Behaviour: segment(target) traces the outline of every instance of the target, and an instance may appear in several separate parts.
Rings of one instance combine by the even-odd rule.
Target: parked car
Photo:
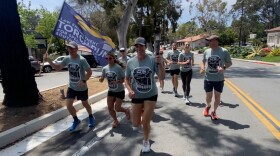
[[[48,62],[44,62],[42,65],[43,67],[42,68],[43,72],[48,73],[52,71],[53,69],[49,63]],[[61,63],[65,56],[60,56],[56,58],[53,62],[57,64]],[[66,66],[65,68],[67,68]]]
[[[29,56],[29,61],[30,61],[33,72],[34,75],[40,71],[40,62],[32,56]],[[1,71],[0,69],[0,80],[2,80],[2,76]]]
[[[29,60],[31,64],[31,65],[34,75],[40,71],[40,62],[32,56],[29,56]]]
[[[88,55],[83,54],[80,56],[83,56],[87,61],[91,68],[96,68],[99,64],[96,62],[95,57],[91,54],[86,54]]]
[[[80,55],[83,56],[87,61],[91,68],[95,68],[99,65],[98,64],[95,59],[93,55],[89,54],[84,54]],[[43,72],[48,73],[52,71],[53,69],[49,63],[47,62],[43,62],[45,63],[41,65],[43,66],[42,68]],[[53,62],[57,64],[60,64],[62,61],[66,56],[60,56],[56,58]],[[66,65],[64,69],[67,69],[67,67]]]

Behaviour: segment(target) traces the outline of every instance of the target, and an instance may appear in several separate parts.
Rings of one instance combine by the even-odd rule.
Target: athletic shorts
[[[205,92],[212,92],[213,90],[213,89],[218,92],[222,93],[224,85],[224,81],[208,81],[204,80],[204,88]]]
[[[70,88],[67,89],[67,94],[66,98],[69,99],[76,99],[77,97],[77,100],[86,101],[88,98],[88,89],[87,89],[84,91],[76,91]]]
[[[157,101],[157,99],[158,95],[154,95],[154,96],[146,98],[132,98],[131,102],[134,104],[143,104],[145,100],[146,101]]]
[[[107,97],[108,96],[110,96],[115,97],[120,99],[124,99],[125,97],[125,91],[116,92],[108,91]]]
[[[171,76],[175,75],[179,75],[180,73],[180,69],[176,69],[174,70],[170,70],[170,74]]]

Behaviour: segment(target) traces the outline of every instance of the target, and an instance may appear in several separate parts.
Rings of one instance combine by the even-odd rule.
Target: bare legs
[[[144,135],[144,140],[149,140],[150,128],[150,122],[152,118],[154,110],[156,103],[155,101],[146,101],[142,104],[133,104],[132,107],[132,123],[134,127],[138,127],[142,122]],[[144,111],[143,115],[142,120],[141,122],[141,113],[143,109],[144,107]]]

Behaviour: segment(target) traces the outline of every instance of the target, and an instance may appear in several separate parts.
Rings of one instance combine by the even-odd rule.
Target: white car
[[[41,65],[44,66],[42,68],[43,72],[48,73],[52,71],[53,69],[49,63],[47,62],[43,62],[45,63]],[[57,64],[60,64],[64,58],[65,57],[67,56],[60,56],[56,58],[53,62]],[[66,66],[65,68],[67,68]]]

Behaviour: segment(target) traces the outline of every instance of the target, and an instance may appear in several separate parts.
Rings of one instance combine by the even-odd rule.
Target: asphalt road
[[[191,105],[185,105],[182,99],[174,97],[171,93],[172,87],[170,76],[167,76],[165,83],[165,93],[159,93],[157,106],[151,124],[152,129],[150,139],[151,147],[152,151],[148,155],[160,155],[167,156],[171,155],[182,156],[188,155],[197,156],[224,156],[228,155],[233,156],[245,155],[270,156],[279,156],[280,152],[280,116],[278,115],[280,110],[278,98],[280,89],[280,66],[274,66],[233,60],[233,66],[226,70],[226,78],[224,90],[222,97],[222,102],[216,113],[221,118],[213,122],[210,117],[204,117],[202,113],[205,103],[205,94],[203,88],[203,76],[198,74],[199,66],[195,64],[193,78],[191,84]],[[109,128],[112,121],[109,115],[106,105],[106,98],[93,106],[93,110],[97,123],[96,127],[92,129],[86,128],[86,120],[83,120],[82,124],[76,133],[68,133],[67,128],[72,119],[68,117],[67,122],[60,121],[63,125],[57,125],[58,129],[51,127],[46,127],[60,133],[54,136],[23,155],[76,155],[74,156],[84,155],[88,156],[93,155],[142,155],[141,151],[142,141],[142,134],[132,129],[131,122],[123,118],[124,114],[118,113],[121,123],[119,127],[115,129]],[[201,55],[195,55],[195,62],[198,63],[201,59]],[[181,82],[180,80],[178,93],[182,95]],[[125,107],[131,106],[129,102],[126,102]],[[78,111],[86,116],[85,111]],[[15,144],[13,148],[17,148],[17,144]]]
[[[35,79],[37,84],[38,89],[41,91],[52,88],[63,85],[68,84],[69,80],[68,71],[66,70],[61,70],[63,71],[55,72],[57,71],[53,71],[50,73],[42,73],[41,76],[35,75]],[[102,67],[97,67],[99,68],[92,68],[93,74],[92,76],[95,77],[101,75],[101,71]],[[0,100],[1,102],[4,98],[4,95],[2,85],[0,85]]]
[[[185,105],[182,99],[174,97],[171,93],[172,87],[170,76],[167,76],[165,86],[166,93],[159,93],[158,102],[151,124],[152,129],[150,139],[151,147],[152,151],[148,155],[160,155],[167,156],[171,155],[182,156],[186,155],[199,156],[222,156],[226,155],[235,156],[243,155],[278,156],[280,153],[280,129],[279,106],[278,97],[279,95],[280,67],[239,61],[233,61],[233,66],[226,70],[226,80],[221,104],[217,111],[220,120],[213,121],[209,118],[202,115],[203,108],[205,107],[205,94],[203,88],[203,76],[198,74],[198,64],[194,68],[194,72],[193,79],[191,83],[192,88],[191,93],[192,97],[190,106]],[[108,114],[106,106],[106,100],[103,100],[103,109],[93,112],[97,120],[97,126],[93,129],[81,128],[77,133],[69,134],[66,129],[58,135],[51,138],[24,155],[84,155],[88,156],[93,155],[141,155],[142,138],[142,134],[132,129],[131,123],[125,119],[121,120],[121,125],[115,129],[110,129],[110,125],[112,121]],[[200,62],[202,56],[196,56],[196,62]],[[182,90],[179,86],[178,94],[182,94]],[[95,104],[92,109],[95,110]]]

